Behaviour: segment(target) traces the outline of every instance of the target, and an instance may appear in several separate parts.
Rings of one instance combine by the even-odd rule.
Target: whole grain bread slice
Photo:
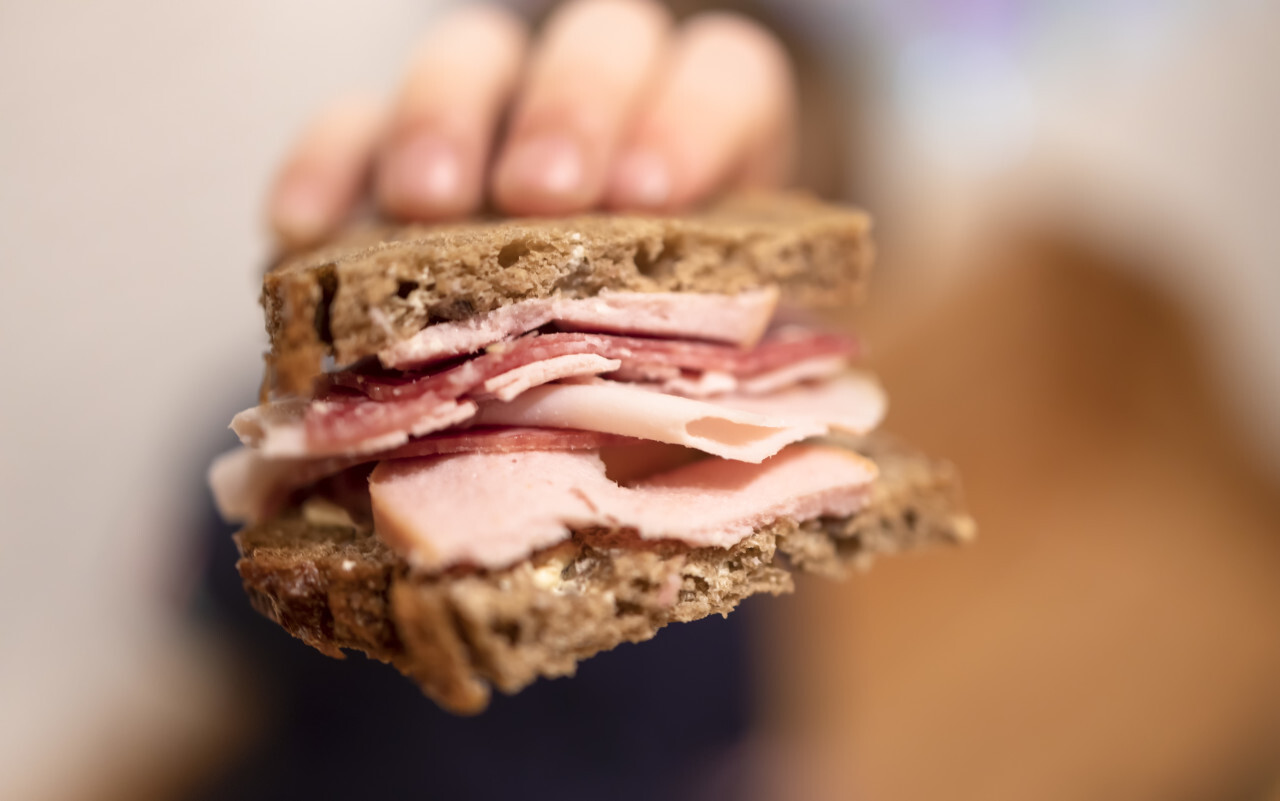
[[[876,556],[928,544],[957,543],[973,537],[974,525],[963,509],[957,473],[948,463],[932,460],[881,434],[848,444],[876,461],[881,472],[868,505],[852,517],[795,521],[783,519],[763,527],[732,548],[694,548],[675,542],[641,542],[624,531],[580,531],[570,540],[505,570],[427,575],[415,574],[366,527],[319,524],[298,510],[238,533],[239,571],[254,607],[297,637],[332,657],[342,657],[342,649],[355,649],[396,666],[442,706],[457,713],[476,713],[487,705],[493,687],[512,694],[539,678],[572,675],[579,661],[621,643],[647,640],[668,623],[692,621],[714,614],[727,615],[741,600],[759,593],[790,593],[797,571],[841,576],[851,565],[864,566]]]
[[[674,217],[590,215],[566,219],[520,219],[437,226],[368,226],[350,231],[324,247],[286,257],[265,276],[262,297],[270,343],[267,385],[282,393],[306,393],[328,355],[342,365],[366,357],[437,322],[464,319],[517,301],[551,296],[590,297],[602,291],[686,291],[731,293],[772,284],[779,286],[787,303],[808,306],[843,306],[860,300],[873,258],[869,218],[861,211],[831,206],[799,194],[754,194],[731,197],[699,213]]]

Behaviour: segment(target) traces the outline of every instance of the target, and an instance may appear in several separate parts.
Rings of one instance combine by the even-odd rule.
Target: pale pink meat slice
[[[594,354],[585,353],[557,356],[518,367],[486,380],[483,385],[484,391],[503,401],[509,401],[533,387],[567,378],[607,373],[617,370],[621,365],[621,361],[607,358]]]
[[[556,333],[526,336],[489,346],[487,352],[450,367],[419,372],[382,372],[356,368],[328,375],[329,385],[352,389],[376,401],[407,401],[429,393],[443,399],[463,396],[495,375],[535,362],[572,354],[592,354],[621,362],[620,375],[637,375],[622,380],[645,380],[645,376],[655,374],[663,378],[689,373],[722,373],[746,379],[777,372],[802,362],[822,358],[851,358],[857,351],[855,340],[845,336],[792,327],[774,332],[751,349],[697,341],[632,337],[594,333]]]
[[[400,402],[343,401],[342,413],[331,418],[342,423],[340,434],[321,439],[300,418],[304,411],[281,404],[251,409],[236,416],[232,426],[243,442],[271,457],[313,457],[371,453],[395,447],[416,436],[463,424],[565,428],[616,434],[693,447],[710,454],[757,463],[788,444],[836,430],[862,434],[878,425],[886,406],[884,393],[873,379],[855,372],[831,379],[797,386],[762,396],[724,395],[706,401],[666,394],[640,385],[603,380],[590,384],[550,384],[529,388],[510,401],[460,401],[439,402],[429,395]]]
[[[798,383],[810,382],[835,376],[849,368],[844,355],[824,355],[806,358],[747,376],[740,376],[716,370],[685,370],[669,364],[624,364],[620,370],[609,375],[609,379],[634,383],[662,392],[694,398],[711,398],[730,394],[755,395],[767,394]]]
[[[604,447],[624,449],[640,442],[629,438],[595,432],[521,427],[478,427],[451,432],[443,432],[416,439],[392,449],[368,454],[314,458],[270,458],[253,449],[241,446],[216,458],[210,468],[208,476],[218,511],[226,521],[256,523],[276,512],[291,492],[358,465],[376,461],[469,452],[504,453],[534,450],[594,450]]]
[[[826,433],[827,425],[812,417],[800,418],[741,411],[710,402],[669,395],[618,382],[602,381],[590,384],[542,386],[529,390],[510,402],[491,402],[483,404],[475,419],[482,424],[533,426],[598,431],[685,446],[723,457],[757,464],[791,443]]]
[[[417,334],[378,353],[379,361],[387,368],[410,369],[450,357],[476,352],[490,345],[517,336],[553,322],[566,329],[716,341],[750,348],[761,338],[777,306],[778,292],[774,287],[730,295],[706,293],[662,293],[613,292],[583,299],[543,298],[515,303],[464,321],[432,324]]]
[[[574,333],[529,336],[496,345],[489,352],[441,370],[425,373],[395,374],[350,370],[331,375],[320,396],[308,403],[289,399],[237,417],[235,430],[263,440],[274,455],[332,454],[368,451],[397,444],[411,434],[440,429],[440,421],[463,422],[470,408],[466,396],[495,395],[507,401],[530,387],[546,382],[616,371],[631,375],[661,374],[660,388],[671,393],[701,397],[733,391],[742,377],[745,386],[770,386],[816,375],[805,367],[824,357],[831,365],[852,353],[856,345],[848,338],[806,330],[778,331],[749,351],[711,343]],[[301,429],[290,424],[301,420]]]
[[[314,457],[373,453],[401,445],[411,438],[446,429],[468,420],[475,414],[478,405],[468,400],[441,400],[433,396],[423,396],[406,403],[371,403],[363,399],[347,399],[304,402],[280,402],[251,408],[236,415],[230,426],[243,443],[256,448],[267,457]],[[331,423],[326,438],[316,437],[308,418],[318,410],[324,412]]]
[[[887,395],[877,380],[868,373],[861,371],[845,371],[835,377],[788,386],[782,389],[761,395],[737,393],[716,398],[714,403],[729,409],[765,415],[784,416],[800,420],[810,419],[820,421],[829,430],[858,435],[869,433],[881,423],[887,411]]]
[[[848,361],[842,356],[821,356],[799,360],[793,363],[751,376],[738,379],[735,388],[738,393],[745,395],[764,395],[804,382],[811,382],[836,376],[848,369]]]
[[[859,435],[871,431],[881,420],[887,407],[884,392],[874,380],[861,373],[851,374],[758,397],[731,395],[708,401],[673,396],[635,385],[609,381],[578,385],[548,385],[531,389],[510,402],[484,402],[474,420],[484,424],[550,427],[606,432],[690,447],[725,458],[758,463],[793,442],[839,430]]]
[[[418,569],[439,570],[461,563],[497,569],[525,558],[537,550],[565,540],[573,529],[601,526],[634,530],[643,540],[675,539],[697,547],[730,547],[764,524],[780,518],[804,520],[824,515],[849,515],[861,508],[877,472],[873,463],[843,448],[818,445],[792,445],[760,465],[710,458],[660,474],[626,487],[607,478],[603,461],[593,452],[529,452],[514,454],[467,454],[380,463],[371,476],[370,487],[375,526],[382,539]]]

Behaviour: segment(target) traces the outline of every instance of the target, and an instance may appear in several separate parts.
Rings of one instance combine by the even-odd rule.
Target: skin
[[[664,6],[648,0],[574,0],[558,7],[535,37],[522,20],[499,6],[471,5],[454,11],[427,33],[411,58],[400,88],[389,103],[367,98],[348,98],[332,104],[315,117],[288,153],[269,194],[268,215],[274,235],[284,247],[314,244],[342,225],[358,206],[371,201],[382,214],[400,220],[437,221],[464,218],[487,206],[509,215],[561,215],[601,209],[663,212],[683,209],[731,188],[777,187],[786,183],[791,173],[796,122],[793,69],[782,46],[770,32],[742,16],[721,12],[699,14],[677,26]]]

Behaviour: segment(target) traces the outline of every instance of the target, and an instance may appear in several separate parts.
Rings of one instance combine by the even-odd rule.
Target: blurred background
[[[729,3],[768,22],[793,46],[805,85],[804,183],[868,207],[877,216],[882,259],[872,304],[853,317],[892,396],[891,429],[960,465],[981,538],[969,548],[889,560],[843,584],[807,580],[796,597],[750,608],[760,666],[748,747],[763,797],[818,799],[1263,799],[1280,797],[1280,201],[1280,5],[1260,0],[965,1]],[[0,323],[7,360],[0,433],[4,525],[0,548],[0,798],[189,798],[254,742],[261,725],[244,662],[202,615],[201,575],[233,576],[232,555],[200,540],[209,507],[201,479],[207,458],[234,441],[220,427],[255,395],[264,340],[256,295],[268,244],[258,218],[267,181],[295,131],[322,102],[349,89],[391,89],[414,41],[443,6],[422,0],[367,3],[0,0]]]

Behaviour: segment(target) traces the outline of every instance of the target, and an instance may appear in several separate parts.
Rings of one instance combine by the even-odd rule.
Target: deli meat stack
[[[263,282],[272,349],[263,401],[231,422],[242,445],[215,461],[209,476],[222,515],[248,526],[238,536],[245,587],[260,610],[327,654],[353,647],[395,664],[445,707],[467,713],[483,708],[493,687],[512,693],[537,677],[569,674],[578,660],[620,642],[650,638],[664,624],[728,611],[749,594],[789,591],[797,569],[831,574],[880,552],[972,536],[951,467],[914,454],[875,432],[886,411],[886,396],[874,378],[855,369],[857,342],[808,321],[807,309],[846,305],[860,296],[870,254],[865,215],[792,196],[740,198],[700,216],[672,219],[602,217],[355,232],[344,242],[282,262]]]

